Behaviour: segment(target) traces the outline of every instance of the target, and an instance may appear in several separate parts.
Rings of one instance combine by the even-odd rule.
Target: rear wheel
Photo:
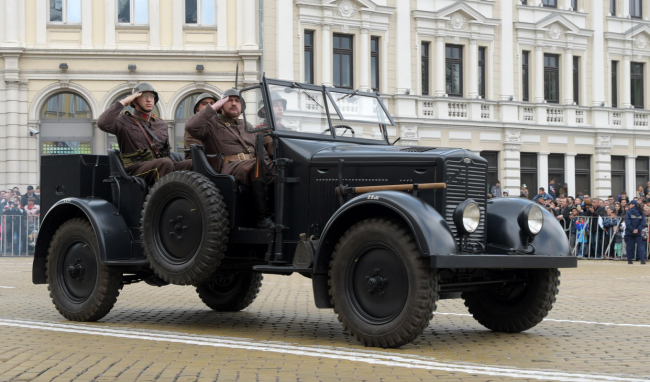
[[[179,285],[197,284],[206,279],[216,271],[225,253],[229,230],[229,225],[225,203],[219,189],[206,177],[198,173],[187,171],[178,171],[167,175],[157,182],[152,188],[144,203],[141,220],[143,245],[148,262],[156,275],[166,282]]]
[[[529,329],[537,325],[545,318],[555,302],[558,291],[560,273],[558,269],[525,269],[516,271],[516,278],[525,278],[525,282],[506,284],[496,289],[489,289],[481,291],[465,292],[461,295],[469,311],[480,324],[493,331],[511,333],[518,333]]]
[[[54,235],[49,247],[47,259],[46,272],[50,296],[56,308],[66,319],[76,321],[97,321],[108,314],[116,302],[122,283],[122,273],[118,270],[104,266],[100,262],[96,236],[92,227],[89,222],[83,219],[76,218],[68,221],[61,225]]]
[[[221,312],[235,312],[240,311],[249,306],[256,298],[260,290],[263,278],[262,274],[255,272],[246,272],[234,274],[219,273],[212,278],[197,285],[196,290],[200,298],[207,306],[216,311]]]
[[[331,300],[339,320],[347,331],[366,346],[387,347],[398,347],[411,342],[427,327],[433,315],[438,297],[438,285],[436,272],[430,269],[426,261],[420,254],[411,233],[400,223],[389,219],[368,219],[355,224],[340,238],[330,263],[329,281]]]

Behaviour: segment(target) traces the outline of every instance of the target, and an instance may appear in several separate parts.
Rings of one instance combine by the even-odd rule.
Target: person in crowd
[[[621,223],[614,227],[612,232],[614,236],[613,240],[614,252],[614,257],[618,259],[622,258],[623,242],[623,235],[624,225],[621,221]],[[617,218],[620,219],[620,217]]]
[[[626,193],[626,191],[622,191],[620,195],[618,196],[617,201],[621,201],[625,200],[628,204],[630,201]]]
[[[40,205],[40,198],[35,194],[34,187],[30,185],[30,186],[27,187],[27,191],[26,194],[22,195],[21,200],[21,205],[23,206],[27,206],[29,197],[30,198],[34,198],[35,202],[36,205]]]
[[[589,231],[588,224],[583,216],[580,216],[576,225],[576,230],[577,252],[576,251],[577,257],[581,258],[585,257],[585,249],[588,243],[587,236]]]
[[[620,217],[624,215],[623,213],[623,209],[621,208],[621,204],[620,202],[616,202],[614,203],[614,207],[616,215],[616,216]]]
[[[493,198],[503,197],[501,186],[501,184],[499,180],[497,180],[494,185],[491,189],[490,194],[492,194]]]
[[[627,205],[628,206],[629,201],[626,199],[620,199],[619,201],[621,205],[621,209],[623,210],[623,214],[624,216],[628,209]]]
[[[168,124],[153,113],[153,109],[158,100],[158,94],[149,83],[139,83],[134,87],[130,96],[116,102],[101,115],[97,121],[97,127],[102,131],[116,135],[121,152],[121,158],[126,170],[129,175],[142,178],[152,185],[165,175],[174,171],[192,169],[191,160],[175,162],[171,158],[168,136]],[[129,105],[134,108],[133,114],[122,109]]]
[[[19,195],[20,197],[20,191],[19,187],[15,186],[17,187],[13,187],[13,192],[15,195]]]
[[[546,202],[546,206],[547,210],[553,214],[556,218],[561,218],[560,212],[555,201],[551,200]]]
[[[579,204],[575,206],[576,210],[577,210],[579,215],[582,216],[584,216],[584,210],[583,210],[581,205]]]
[[[251,187],[252,200],[257,216],[256,227],[260,229],[269,229],[275,225],[271,217],[271,212],[266,200],[265,193],[266,186],[264,178],[273,175],[269,173],[265,174],[265,169],[272,173],[274,170],[272,162],[265,148],[258,154],[256,145],[257,135],[247,132],[243,120],[239,119],[242,112],[242,104],[239,91],[233,88],[226,91],[222,94],[222,99],[210,106],[205,108],[190,118],[185,127],[187,132],[193,137],[201,141],[206,152],[217,153],[221,156],[221,163],[218,168],[219,173],[233,175],[241,184]],[[248,128],[253,129],[249,123]]]
[[[614,196],[610,195],[607,200],[609,203],[609,205],[613,206],[615,202]]]
[[[583,200],[581,196],[579,196],[575,199],[574,204],[576,206],[583,206]]]
[[[529,193],[526,184],[522,184],[520,190],[520,196],[524,198],[528,198],[529,197]]]
[[[35,188],[35,193],[40,199],[40,185],[37,185]]]
[[[645,198],[646,193],[645,192],[643,186],[638,186],[637,189],[637,196],[640,200],[641,199]]]
[[[14,197],[10,202],[4,213],[4,220],[6,236],[6,243],[3,244],[7,250],[13,253],[13,255],[19,255],[23,253],[23,242],[24,244],[23,235],[26,239],[25,212],[19,204],[18,197]]]
[[[642,230],[647,227],[647,225],[644,213],[639,208],[639,203],[633,200],[630,204],[630,207],[625,217],[625,239],[627,250],[627,256],[628,264],[633,264],[635,249],[642,264],[646,264],[646,244],[642,237]]]
[[[508,197],[509,195],[509,189],[508,191],[507,189],[503,191],[503,197]]]
[[[543,200],[544,201],[549,200],[553,200],[553,197],[546,193],[544,188],[542,187],[539,188],[539,192],[533,199],[533,201]]]
[[[571,209],[570,213],[570,217],[569,221],[570,221],[568,233],[569,233],[569,242],[572,252],[575,248],[577,233],[576,228],[576,224],[579,220],[579,213],[578,209],[575,207]]]
[[[0,192],[0,210],[4,209],[8,204],[7,192],[3,190],[1,191]]]
[[[561,196],[566,197],[569,195],[568,190],[568,185],[567,183],[563,183],[560,189],[560,194]]]
[[[197,113],[204,109],[205,107],[213,105],[218,99],[218,97],[210,93],[201,93],[197,98],[194,105],[193,114]],[[184,147],[186,151],[185,154],[185,159],[192,159],[190,150],[190,145],[194,144],[201,145],[201,141],[197,139],[192,137],[186,130],[184,136]],[[206,153],[208,156],[208,160],[211,160],[211,155],[214,155],[218,153]]]
[[[600,258],[602,254],[603,250],[602,241],[602,231],[599,226],[598,221],[599,217],[606,218],[606,212],[603,206],[601,206],[601,200],[596,198],[592,199],[589,205],[585,199],[586,212],[585,210],[585,216],[591,218],[590,229],[590,233],[592,238],[591,243],[591,253],[593,253],[596,258]],[[598,240],[594,239],[598,236]]]
[[[556,198],[555,181],[555,179],[550,179],[549,183],[548,192],[548,193],[551,197]]]
[[[557,216],[558,221],[562,224],[564,230],[565,230],[568,236],[569,232],[569,227],[571,220],[571,212],[573,208],[573,197],[568,197],[566,198],[560,199],[559,204],[560,202],[560,213],[558,217]]]
[[[30,197],[27,201],[27,206],[26,204],[25,211],[27,216],[35,216],[40,215],[40,206],[36,204],[36,200],[34,197]]]
[[[650,182],[647,182],[646,186],[645,191],[646,194],[650,193]]]
[[[614,247],[613,249],[614,238],[613,236],[614,230],[619,224],[619,219],[616,215],[613,207],[607,207],[605,208],[607,216],[603,221],[603,257],[612,258],[614,257]]]

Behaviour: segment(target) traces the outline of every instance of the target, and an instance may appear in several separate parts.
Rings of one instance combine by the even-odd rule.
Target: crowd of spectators
[[[606,199],[594,198],[587,194],[579,193],[575,196],[570,196],[567,184],[558,185],[551,178],[548,188],[540,187],[537,194],[531,199],[550,212],[562,226],[566,233],[573,251],[579,257],[608,258],[626,258],[626,233],[628,236],[628,243],[635,247],[642,264],[645,264],[645,251],[650,244],[650,239],[648,233],[648,221],[650,217],[650,181],[644,187],[640,185],[631,199],[624,190],[620,194],[608,196]],[[492,188],[489,197],[509,197],[508,189],[501,191],[501,183],[497,180]],[[529,198],[530,194],[525,184],[521,184],[520,197]],[[639,250],[641,239],[643,244],[643,251]],[[638,238],[639,242],[629,240]],[[627,261],[631,263],[629,256]]]
[[[33,244],[37,236],[38,230],[40,211],[40,186],[33,187],[31,185],[27,187],[26,191],[23,195],[18,187],[14,187],[7,190],[0,190],[0,255],[24,255],[33,251]]]

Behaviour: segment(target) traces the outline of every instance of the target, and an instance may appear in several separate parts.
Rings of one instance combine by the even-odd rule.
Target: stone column
[[[502,157],[503,157],[503,170],[501,173],[502,189],[507,189],[511,192],[510,196],[520,196],[521,176],[520,153],[520,147],[522,143],[521,138],[521,131],[516,129],[506,129],[504,132],[504,149]]]
[[[412,48],[411,41],[411,29],[410,25],[411,21],[410,1],[398,1],[396,13],[396,74],[397,78],[396,85],[396,94],[404,94],[412,89],[412,79],[411,52]]]
[[[575,172],[575,161],[576,153],[566,153],[564,159],[565,157],[565,183],[567,183],[568,189],[568,195],[570,196],[577,197],[576,189]]]
[[[185,16],[183,10],[183,0],[172,0],[172,10],[173,14],[172,27],[172,49],[182,49],[183,45],[183,25],[185,21]]]
[[[19,14],[19,1],[14,1],[9,0],[4,2],[4,22],[3,20],[4,28],[4,41],[6,44],[10,44],[10,46],[15,46],[19,45],[20,41]]]
[[[20,159],[19,124],[19,105],[20,93],[19,89],[20,85],[19,81],[8,81],[6,84],[6,160],[6,182],[11,185],[20,185],[19,180],[21,157]]]
[[[574,101],[573,98],[573,58],[572,51],[566,48],[564,58],[565,63],[564,68],[564,103],[568,105],[572,105]]]
[[[472,39],[469,46],[469,97],[467,98],[474,99],[478,98],[478,50],[477,41]]]
[[[630,80],[631,73],[630,56],[627,55],[623,57],[622,78],[622,108],[630,108],[631,104],[631,85]]]
[[[624,0],[622,1],[623,5],[623,12],[622,16],[623,18],[627,18],[630,14],[629,0]]]
[[[47,26],[48,18],[49,2],[46,0],[37,0],[36,5],[36,26],[35,24],[36,32],[36,45],[43,45],[47,43]]]
[[[161,32],[160,23],[160,0],[149,0],[149,14],[150,36],[150,49],[159,50],[160,48],[160,36]]]
[[[537,46],[535,49],[535,86],[534,91],[535,97],[534,99],[536,103],[542,103],[544,100],[544,58],[543,47]]]
[[[548,163],[548,157],[551,152],[539,152],[537,156],[538,164],[537,171],[538,169],[538,187],[544,187],[545,191],[548,192],[549,178],[548,174],[549,170]]]
[[[370,57],[369,40],[368,29],[361,29],[360,40],[360,80],[359,89],[362,91],[370,91],[369,79],[370,75]]]
[[[254,23],[255,18],[251,16],[252,23],[248,23],[244,29],[243,34],[243,44],[242,49],[247,50],[255,50],[259,49],[257,38],[257,26],[255,22]],[[244,5],[244,9],[247,14],[252,14],[253,12],[257,12],[258,9],[256,0],[243,0]],[[284,46],[283,44],[283,50],[285,45],[291,45],[293,40],[289,40]],[[286,13],[292,13],[293,7],[290,7],[291,11]],[[293,28],[293,24],[291,24],[291,28]],[[281,20],[277,20],[278,23]]]
[[[606,198],[610,195],[612,195],[611,182],[611,147],[596,147],[596,169],[595,195],[600,198]]]
[[[228,22],[229,18],[227,12],[227,0],[217,0],[216,4],[217,20],[217,50],[228,50]],[[231,14],[229,19],[234,19]]]
[[[93,47],[92,36],[93,20],[92,5],[92,1],[82,2],[81,9],[81,17],[82,35],[81,44],[82,48],[92,49]]]
[[[116,14],[116,10],[115,1],[111,0],[105,0],[104,12],[105,34],[104,48],[115,48],[116,42],[116,37],[115,28],[116,20],[115,18]],[[177,11],[175,7],[174,12]],[[179,0],[175,0],[176,3]]]
[[[435,97],[443,97],[446,93],[445,66],[445,50],[444,37],[438,36],[436,40],[436,46],[434,59],[435,81]]]
[[[510,96],[514,96],[514,81],[513,77],[514,69],[513,64],[515,60],[514,58],[513,37],[514,33],[513,28],[512,0],[501,0],[500,10],[501,14],[501,21],[500,25],[501,29],[501,34],[500,38],[501,42],[500,50],[501,58],[500,62],[501,70],[500,74],[501,80],[501,89],[500,100],[510,100]],[[518,4],[519,0],[513,0]]]
[[[7,155],[6,151],[7,145],[7,129],[0,128],[0,187],[6,190],[8,187],[6,179],[6,165]],[[7,98],[6,95],[6,81],[0,81],[0,126],[7,126],[6,105]]]
[[[605,59],[604,36],[604,25],[603,4],[603,0],[592,0],[593,6],[591,12],[592,13],[593,45],[592,53],[593,53],[592,69],[593,73],[605,73],[605,68],[604,63]],[[592,83],[592,88],[593,92],[592,97],[592,106],[601,106],[602,102],[606,102],[605,95],[605,77],[601,76],[594,76]],[[586,72],[581,77],[586,78]]]
[[[321,44],[322,48],[321,57],[322,62],[321,69],[321,74],[322,84],[325,86],[332,86],[332,72],[331,68],[332,52],[331,44],[332,38],[330,29],[330,25],[325,25],[325,23],[322,27],[322,33]]]
[[[277,64],[276,72],[279,79],[293,81],[294,77],[294,55],[293,44],[295,32],[294,31],[293,12],[288,10],[293,10],[293,0],[277,0],[276,27],[276,46],[278,47],[276,56]]]
[[[631,201],[636,194],[637,185],[636,184],[636,155],[628,155],[626,158],[626,192]],[[632,141],[632,145],[636,144]]]

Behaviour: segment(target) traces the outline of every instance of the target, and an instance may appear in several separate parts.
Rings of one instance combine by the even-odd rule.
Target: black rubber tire
[[[223,312],[237,312],[242,310],[251,305],[257,296],[260,290],[263,278],[263,274],[256,272],[247,272],[230,275],[222,274],[218,274],[213,278],[197,285],[196,290],[199,296],[204,303],[214,311]]]
[[[346,331],[366,346],[394,348],[410,343],[426,329],[435,311],[439,288],[437,272],[429,267],[426,259],[421,256],[410,231],[400,222],[389,219],[376,218],[364,220],[349,228],[341,238],[335,248],[329,268],[329,292],[334,310]],[[364,278],[370,284],[369,276],[365,276],[365,269],[372,269],[380,264],[386,265],[391,263],[377,260],[379,254],[389,254],[381,257],[391,260],[396,266],[375,269],[373,279],[381,274],[386,283],[386,290],[361,291]],[[370,311],[383,309],[386,305],[392,313],[374,317]],[[376,249],[380,251],[373,258],[363,258]],[[403,301],[402,306],[398,306],[395,301]]]
[[[154,273],[163,280],[169,283],[179,285],[195,285],[205,280],[215,272],[223,259],[227,246],[229,231],[228,214],[225,203],[219,189],[206,177],[198,173],[189,171],[178,171],[166,175],[155,184],[150,191],[143,206],[141,221],[142,243],[146,257]],[[178,247],[186,234],[184,246],[189,249],[187,255],[179,258],[166,248],[172,239],[162,237],[174,234],[170,230],[189,223],[195,229],[187,229],[188,225],[182,226],[185,230],[176,231],[176,240],[170,245]],[[183,203],[183,218],[178,225],[165,217],[169,208],[178,202]],[[168,227],[162,228],[168,221],[172,224]]]
[[[62,316],[71,321],[96,321],[106,316],[114,306],[122,286],[122,271],[102,265],[100,261],[97,241],[93,228],[86,219],[76,218],[67,221],[60,226],[54,234],[49,246],[46,265],[46,274],[50,296],[56,308]],[[74,248],[81,248],[87,255],[80,264],[84,265],[84,273],[75,279],[71,279],[70,275],[66,276],[67,269],[71,260],[70,256]],[[73,296],[82,289],[88,296]]]
[[[560,271],[556,269],[526,269],[527,282],[518,288],[524,288],[514,296],[507,298],[499,297],[508,289],[498,290],[490,290],[467,292],[461,294],[469,311],[480,324],[492,331],[510,333],[518,333],[532,328],[541,322],[552,308],[558,293]]]

